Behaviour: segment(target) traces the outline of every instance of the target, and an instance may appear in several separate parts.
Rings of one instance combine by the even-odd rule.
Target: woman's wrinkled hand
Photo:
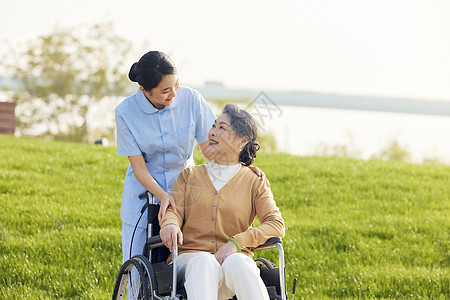
[[[183,235],[180,229],[177,225],[171,224],[164,226],[160,231],[160,233],[161,239],[165,246],[172,252],[172,248],[177,246],[178,244],[182,245],[183,243]]]
[[[219,263],[221,266],[227,257],[233,254],[238,252],[236,245],[233,242],[229,241],[226,244],[219,248],[219,249],[214,255],[216,259]]]
[[[251,166],[251,165],[247,167],[250,168],[259,178],[260,176],[261,181],[265,181],[267,187],[271,187],[270,186],[269,180],[266,177],[264,172],[257,167],[255,166]]]
[[[161,220],[165,215],[169,205],[176,214],[176,207],[174,198],[169,194],[167,193],[160,199],[159,199],[161,203],[158,215],[158,220],[161,221]]]

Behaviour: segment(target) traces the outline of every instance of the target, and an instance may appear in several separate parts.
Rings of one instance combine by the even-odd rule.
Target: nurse
[[[140,210],[145,202],[138,197],[147,190],[162,204],[158,216],[161,220],[170,205],[176,212],[175,202],[170,193],[177,178],[182,169],[195,165],[192,155],[193,151],[194,139],[198,144],[201,152],[205,159],[210,160],[207,150],[208,144],[208,132],[216,118],[211,109],[198,91],[180,85],[176,66],[166,54],[158,51],[150,51],[141,57],[139,61],[133,64],[129,73],[129,80],[139,83],[139,88],[136,93],[128,97],[116,107],[115,112],[117,131],[117,153],[121,156],[127,156],[130,162],[126,175],[123,190],[121,208],[123,262],[133,256],[141,253],[146,240],[146,215],[142,216],[136,228],[130,254],[130,245],[135,227],[141,214]],[[255,167],[251,169],[263,179],[265,174]]]

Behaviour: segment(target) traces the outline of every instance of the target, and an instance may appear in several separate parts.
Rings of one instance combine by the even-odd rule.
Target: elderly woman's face
[[[239,160],[240,150],[246,143],[246,137],[239,137],[231,126],[229,114],[223,114],[217,118],[213,125],[208,134],[209,142],[208,147],[208,151],[215,152],[215,159],[218,163],[218,159],[231,161],[232,160]]]

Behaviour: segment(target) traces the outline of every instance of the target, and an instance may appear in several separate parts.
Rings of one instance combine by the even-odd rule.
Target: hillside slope
[[[270,179],[272,191],[286,221],[287,231],[283,242],[287,263],[288,289],[293,278],[298,277],[297,298],[445,298],[449,296],[450,236],[450,167],[437,165],[417,165],[393,162],[363,161],[335,158],[299,157],[282,154],[260,154],[255,162]],[[121,221],[119,216],[122,186],[128,159],[116,156],[114,148],[80,144],[48,142],[36,139],[0,136],[0,256],[0,294],[6,299],[110,299],[116,274],[121,266]],[[276,254],[271,250],[256,253],[276,261]]]

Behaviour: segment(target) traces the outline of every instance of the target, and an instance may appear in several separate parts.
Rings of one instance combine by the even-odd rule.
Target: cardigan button
[[[215,219],[216,218],[212,217],[211,220],[214,221]]]
[[[213,194],[217,195],[219,193],[217,191]]]
[[[216,205],[214,202],[212,206],[215,207]]]

